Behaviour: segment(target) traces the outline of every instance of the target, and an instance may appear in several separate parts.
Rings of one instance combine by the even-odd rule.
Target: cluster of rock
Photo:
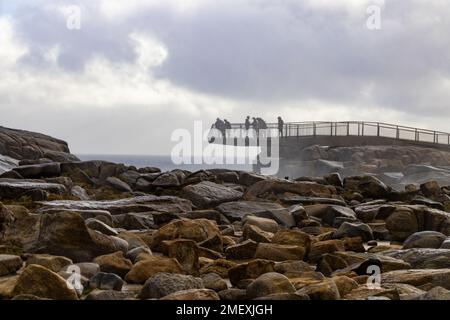
[[[314,145],[303,148],[296,153],[291,159],[281,159],[281,176],[299,176],[303,175],[314,176],[322,176],[334,172],[339,172],[343,177],[368,174],[376,177],[398,190],[403,190],[406,185],[412,183],[423,183],[431,180],[435,180],[444,186],[450,184],[450,148],[441,150],[422,146],[404,145],[391,145],[334,147]]]
[[[39,133],[21,130],[7,128],[0,126],[0,173],[1,173],[20,160],[23,160],[23,164],[34,163],[37,159],[41,162],[62,161],[74,161],[78,160],[77,157],[71,154],[67,142],[54,138],[50,136]]]
[[[450,212],[450,188],[431,181],[419,185],[409,185],[402,191],[396,191],[373,176],[354,176],[343,178],[337,172],[321,178],[303,178],[291,181],[244,172],[218,169],[194,172],[179,170],[161,172],[156,168],[138,168],[101,161],[69,162],[63,161],[21,165],[0,175],[0,299],[153,299],[176,300],[207,299],[217,300],[270,299],[306,300],[311,299],[450,299]]]

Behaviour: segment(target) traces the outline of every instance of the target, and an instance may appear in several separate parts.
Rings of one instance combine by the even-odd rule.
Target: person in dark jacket
[[[282,137],[283,137],[283,132],[284,122],[281,117],[280,115],[278,118],[278,126],[279,136]]]
[[[251,125],[250,120],[250,116],[247,116],[245,122],[245,130],[247,131],[249,130]]]

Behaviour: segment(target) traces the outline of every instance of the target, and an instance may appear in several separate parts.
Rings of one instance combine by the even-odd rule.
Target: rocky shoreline
[[[296,180],[285,180],[246,172],[221,169],[193,172],[178,170],[163,173],[157,168],[138,168],[102,161],[75,161],[66,148],[55,158],[38,156],[19,161],[0,174],[0,299],[117,300],[138,299],[187,300],[340,300],[449,300],[450,294],[450,188],[435,181],[407,185],[403,191],[394,190],[373,175],[343,177],[338,173],[332,173],[320,178],[300,178]]]

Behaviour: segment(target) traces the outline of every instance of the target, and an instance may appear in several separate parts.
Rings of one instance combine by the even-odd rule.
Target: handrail
[[[276,130],[278,136],[285,137],[332,136],[371,136],[391,138],[393,139],[444,145],[450,145],[450,133],[440,131],[390,124],[381,122],[359,121],[340,121],[336,122],[330,121],[311,121],[307,122],[296,122],[284,123],[283,128],[279,133],[278,123],[267,123],[267,129]],[[246,124],[240,123],[232,123],[230,129],[244,129]]]

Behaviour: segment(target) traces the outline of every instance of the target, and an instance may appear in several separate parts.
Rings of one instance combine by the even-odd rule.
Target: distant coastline
[[[94,160],[99,160],[108,161],[116,163],[123,163],[130,166],[134,166],[138,168],[145,167],[157,167],[161,169],[161,171],[170,171],[176,169],[181,169],[194,172],[200,170],[216,168],[221,168],[235,170],[252,171],[252,165],[240,165],[236,164],[232,165],[224,164],[223,165],[217,164],[212,165],[202,164],[184,164],[178,165],[173,163],[170,155],[133,155],[89,154],[77,154],[78,158],[83,161]]]

